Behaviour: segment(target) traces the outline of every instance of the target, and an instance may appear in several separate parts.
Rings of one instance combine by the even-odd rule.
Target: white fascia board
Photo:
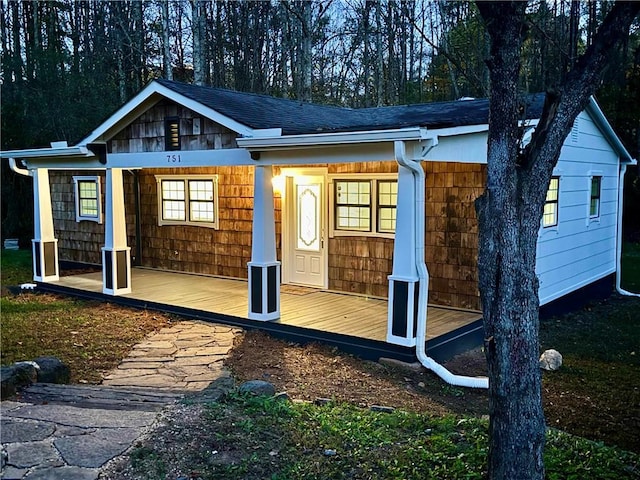
[[[593,96],[591,96],[589,103],[586,108],[586,110],[591,116],[596,124],[601,130],[608,141],[619,156],[621,162],[635,165],[636,161],[622,143],[620,139],[615,132]]]
[[[39,159],[70,158],[91,158],[95,155],[83,146],[74,146],[72,147],[56,147],[50,148],[28,149],[8,151],[0,152],[0,158],[12,158],[27,161]]]
[[[160,100],[160,96],[167,98],[215,122],[220,124],[241,135],[248,136],[254,135],[254,130],[196,101],[182,95],[158,83],[153,81],[139,93],[122,107],[88,136],[78,143],[82,145],[100,140],[105,140],[104,135],[118,127],[122,128]]]
[[[157,91],[158,83],[152,82],[119,109],[104,122],[78,143],[80,145],[85,145],[99,140],[103,140],[103,135],[110,130],[120,124],[126,124],[127,120],[132,120],[159,101],[161,99],[154,95]]]
[[[480,124],[476,125],[472,125],[433,129],[429,129],[429,137],[437,136],[438,137],[462,135],[476,133],[487,132],[489,127],[488,124]],[[529,119],[527,120],[520,121],[521,126],[530,127],[534,127],[538,125],[540,119]]]
[[[378,142],[407,141],[422,140],[426,138],[426,129],[418,127],[412,127],[402,129],[366,131],[308,134],[290,135],[266,137],[236,138],[238,146],[252,150],[259,150],[283,148],[301,148],[332,145],[370,143]]]
[[[250,153],[244,149],[222,149],[218,150],[202,150],[159,152],[117,153],[108,154],[106,164],[101,164],[97,157],[58,159],[60,158],[40,158],[36,160],[27,162],[28,168],[45,168],[59,170],[102,170],[112,168],[131,170],[145,168],[167,168],[190,167],[223,166],[256,165],[255,161],[251,159]]]

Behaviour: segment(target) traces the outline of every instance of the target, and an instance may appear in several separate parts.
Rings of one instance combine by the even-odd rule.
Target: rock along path
[[[222,362],[233,345],[234,337],[241,331],[237,328],[186,320],[161,330],[134,347],[120,365],[106,376],[102,386],[65,386],[45,384],[36,384],[26,390],[19,402],[5,401],[0,405],[0,438],[5,456],[0,477],[4,480],[19,479],[38,480],[96,480],[104,464],[126,451],[155,421],[159,411],[168,404],[191,394],[199,400],[214,400],[234,384]]]

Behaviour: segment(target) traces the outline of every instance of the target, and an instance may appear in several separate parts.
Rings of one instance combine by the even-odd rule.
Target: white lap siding
[[[539,298],[542,305],[615,272],[616,231],[618,187],[618,157],[609,144],[587,114],[583,112],[579,117],[576,131],[566,139],[558,164],[554,172],[560,179],[558,227],[540,228],[538,242],[536,271],[540,282]],[[592,176],[601,176],[600,214],[598,218],[591,220],[589,211]]]

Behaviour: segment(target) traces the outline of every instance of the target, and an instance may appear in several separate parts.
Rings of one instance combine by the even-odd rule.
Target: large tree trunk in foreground
[[[601,74],[607,64],[608,55],[628,34],[630,24],[640,10],[640,2],[616,2],[588,49],[552,94],[548,94],[540,121],[530,143],[523,152],[518,151],[521,134],[519,124],[524,106],[518,94],[521,46],[524,37],[526,2],[476,2],[491,39],[491,50],[488,64],[491,80],[487,188],[476,204],[479,221],[479,282],[485,326],[485,348],[488,365],[490,422],[489,475],[491,479],[544,479],[543,457],[545,426],[541,400],[541,379],[538,363],[539,348],[538,285],[535,273],[537,236],[548,186],[563,143],[576,117],[585,107],[598,86]]]
[[[530,175],[516,165],[519,132],[517,113],[520,105],[517,85],[520,66],[520,47],[524,33],[521,19],[527,3],[517,3],[501,9],[501,30],[493,38],[490,66],[492,88],[488,150],[488,185],[484,195],[477,201],[480,227],[479,248],[480,287],[485,323],[487,356],[490,382],[490,478],[510,478],[522,480],[529,478],[543,478],[544,416],[541,402],[540,373],[537,367],[538,349],[538,302],[536,277],[532,273],[535,267],[537,229],[540,216],[531,204],[534,200],[527,192],[532,187]]]

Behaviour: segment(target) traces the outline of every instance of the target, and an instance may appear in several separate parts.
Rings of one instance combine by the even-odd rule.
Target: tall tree
[[[541,402],[541,383],[538,362],[538,285],[535,272],[537,234],[549,183],[563,143],[575,119],[598,88],[602,72],[611,62],[610,52],[620,46],[628,34],[630,26],[640,11],[640,3],[618,1],[609,12],[588,47],[562,79],[549,93],[539,122],[528,146],[523,150],[519,150],[523,104],[519,89],[521,51],[527,27],[526,17],[528,2],[510,1],[506,2],[476,2],[491,40],[490,56],[488,62],[491,86],[489,127],[487,188],[476,204],[479,221],[479,281],[486,335],[485,347],[489,373],[490,423],[489,477],[493,479],[544,479],[543,453],[545,425]]]
[[[205,69],[208,64],[206,42],[205,43],[206,35],[206,14],[205,10],[206,6],[202,0],[192,0],[191,4],[192,14],[193,56],[194,84],[199,85],[205,85],[206,73]]]
[[[173,75],[172,58],[170,38],[170,26],[169,5],[169,1],[161,1],[162,15],[162,57],[163,61],[162,64],[164,77],[169,80],[173,80]]]

